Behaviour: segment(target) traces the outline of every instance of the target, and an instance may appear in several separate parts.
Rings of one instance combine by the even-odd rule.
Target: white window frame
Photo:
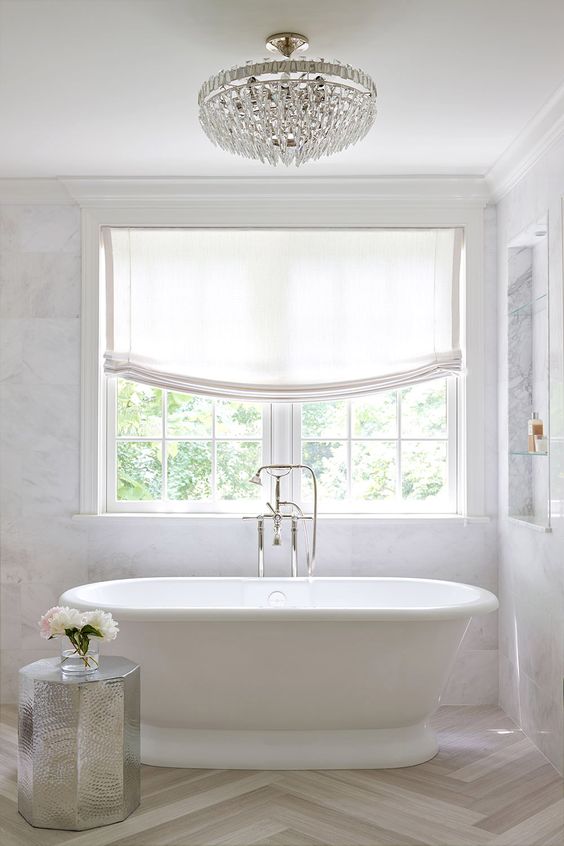
[[[396,440],[398,452],[397,471],[399,492],[401,484],[401,442],[405,440],[438,440],[447,442],[448,492],[448,505],[440,511],[423,503],[417,509],[414,502],[393,503],[370,501],[355,501],[348,498],[341,501],[320,501],[319,512],[325,514],[372,514],[377,515],[394,514],[417,515],[456,514],[458,501],[458,384],[456,376],[446,377],[447,393],[447,430],[445,436],[438,438],[390,438],[351,438],[350,402],[348,402],[348,436],[329,439],[346,441],[349,451],[349,466],[351,445],[355,440],[384,441]],[[108,513],[199,513],[222,514],[249,512],[256,504],[251,500],[221,500],[213,499],[197,501],[153,500],[146,501],[118,500],[116,495],[117,469],[116,465],[117,429],[117,379],[113,377],[106,380],[107,402],[106,461],[106,507]],[[262,458],[259,463],[301,463],[301,428],[302,404],[262,403]],[[166,443],[173,441],[211,441],[213,451],[219,441],[257,440],[253,438],[215,438],[215,422],[210,437],[190,438],[183,436],[166,436],[166,393],[163,389],[163,436],[123,436],[124,441],[152,441],[161,443],[163,472],[166,477]],[[304,510],[311,510],[312,503],[303,499],[301,491],[301,476],[296,474],[283,481],[283,496],[301,504]],[[270,493],[270,487],[266,478],[262,481]],[[401,405],[398,404],[398,431]]]
[[[102,226],[150,226],[208,228],[357,228],[463,227],[465,235],[465,274],[461,286],[461,329],[463,353],[467,370],[458,378],[458,515],[483,518],[485,462],[483,433],[485,378],[484,355],[483,196],[447,183],[413,184],[409,180],[385,189],[376,181],[373,188],[348,180],[321,180],[313,186],[308,180],[291,182],[289,193],[283,193],[269,180],[241,183],[217,180],[177,180],[152,184],[120,182],[117,187],[97,180],[78,180],[70,187],[82,208],[82,251],[83,273],[82,302],[81,431],[81,515],[102,515],[108,513],[106,495],[106,381],[103,372],[105,293],[101,284],[100,251]],[[291,432],[288,448],[291,455]]]
[[[219,500],[211,498],[207,500],[192,501],[159,500],[125,501],[117,499],[116,491],[117,485],[116,453],[118,440],[117,433],[117,378],[106,378],[107,404],[106,454],[106,509],[108,513],[237,513],[254,508],[257,504],[252,500]],[[163,430],[161,436],[148,437],[125,436],[123,441],[149,441],[160,442],[163,473],[166,480],[167,468],[166,444],[175,441],[202,441],[211,442],[214,459],[212,463],[212,488],[215,489],[216,449],[218,443],[226,441],[251,441],[262,440],[262,457],[259,463],[271,463],[272,445],[271,404],[262,404],[262,438],[243,437],[239,438],[216,437],[215,428],[215,412],[213,416],[211,436],[206,437],[168,436],[166,432],[166,391],[162,389],[162,420]]]
[[[397,455],[396,471],[397,475],[397,491],[401,492],[401,442],[406,441],[447,441],[447,495],[448,501],[440,512],[432,503],[420,503],[419,508],[415,501],[400,501],[386,502],[353,500],[349,497],[344,500],[326,501],[320,500],[319,513],[340,514],[373,514],[380,515],[393,514],[412,515],[416,516],[442,514],[457,514],[459,493],[458,476],[458,382],[455,376],[446,377],[446,402],[447,420],[446,435],[438,438],[422,437],[400,437],[400,428],[401,402],[397,404],[398,427],[398,437],[379,437],[371,438],[353,437],[351,431],[351,405],[348,401],[347,426],[347,437],[330,437],[317,439],[322,440],[346,441],[348,451],[348,471],[351,467],[351,448],[354,441],[396,441]],[[302,438],[301,433],[301,405],[297,404],[293,406],[293,463],[301,463]],[[311,510],[312,503],[303,498],[301,492],[301,478],[296,475],[292,490],[292,497],[307,511]],[[350,492],[351,479],[349,474],[348,483]],[[303,440],[317,440],[306,438]],[[431,381],[422,384],[431,384]]]

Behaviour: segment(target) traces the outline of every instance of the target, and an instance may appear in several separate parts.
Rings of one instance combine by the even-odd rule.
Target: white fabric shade
[[[271,401],[296,401],[350,397],[410,384],[462,369],[459,341],[459,287],[462,229],[410,230],[277,230],[104,228],[107,292],[105,371],[157,386],[193,393]]]

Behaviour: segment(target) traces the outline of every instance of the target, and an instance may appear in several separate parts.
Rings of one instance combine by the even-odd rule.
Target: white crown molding
[[[489,189],[492,203],[496,203],[512,189],[556,142],[564,137],[564,83],[556,91],[519,134],[486,174],[485,179]]]
[[[197,177],[157,178],[115,178],[63,177],[51,179],[0,179],[0,202],[6,204],[76,204],[82,207],[134,207],[175,208],[195,202],[207,202],[240,203],[246,200],[288,204],[307,200],[318,201],[352,202],[359,200],[376,205],[391,203],[397,206],[447,206],[484,207],[488,200],[488,191],[483,178],[467,176],[360,177],[346,178],[280,176],[276,177],[244,178]]]
[[[64,184],[59,179],[41,178],[0,178],[0,204],[5,205],[75,205],[76,201],[68,192]]]
[[[71,178],[62,180],[69,193],[82,207],[103,206],[126,206],[173,207],[196,201],[209,201],[238,202],[249,200],[288,203],[306,200],[327,200],[342,201],[360,199],[383,203],[392,201],[397,204],[456,204],[483,206],[487,203],[487,188],[480,177],[374,177],[334,178],[281,176],[283,177],[237,178],[204,177],[200,178],[90,179]]]

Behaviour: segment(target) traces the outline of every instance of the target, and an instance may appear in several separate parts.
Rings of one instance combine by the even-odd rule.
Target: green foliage
[[[428,442],[413,442],[404,444],[402,459],[402,495],[404,499],[417,500],[424,500],[438,496],[446,485],[446,446],[445,442],[432,443]]]
[[[99,638],[103,638],[102,632],[98,629],[89,624],[83,626],[81,630],[80,630],[83,635],[94,636]]]
[[[446,400],[446,379],[428,384],[416,385],[401,391],[402,427],[402,437],[430,437],[446,435],[447,429]]]
[[[211,480],[212,476],[212,452],[211,443],[206,441],[176,441],[167,443],[167,480],[168,498],[172,500],[203,500],[212,498]]]
[[[369,398],[353,401],[352,406],[352,431],[353,437],[367,438],[374,437],[397,437],[397,392],[393,391],[377,394]]]
[[[172,392],[167,392],[167,435],[172,436],[199,437],[211,437],[213,422],[213,404],[212,400],[198,396]]]
[[[303,441],[302,446],[302,455],[303,463],[310,465],[316,474],[320,499],[337,500],[345,499],[347,495],[347,454],[346,443],[337,441]],[[311,483],[307,474],[303,474],[302,491],[305,498],[311,501],[312,495]]]
[[[88,652],[91,636],[102,637],[102,634],[96,629],[90,626],[84,626],[82,629],[74,628],[65,629],[65,634],[75,648],[77,654],[84,660],[84,658]],[[89,666],[88,662],[85,659],[85,666]]]
[[[261,463],[261,443],[253,441],[219,441],[217,445],[217,484],[218,496],[224,500],[253,499],[257,497],[257,488],[248,481]]]
[[[347,404],[343,401],[329,402],[308,403],[302,404],[302,438],[335,437],[345,437],[347,433]]]
[[[252,436],[260,436],[262,428],[262,408],[260,404],[225,401],[217,401],[216,406],[216,432],[219,437],[226,436],[232,438]]]
[[[396,447],[395,442],[357,442],[352,445],[352,476],[353,498],[374,501],[390,499],[396,496]]]
[[[160,437],[162,430],[162,390],[153,388],[123,379],[117,379],[117,436]]]
[[[145,441],[137,442],[119,441],[117,445],[117,500],[133,501],[152,500],[160,499],[162,495],[162,481],[161,448],[160,443]]]
[[[426,384],[416,385],[398,392],[382,392],[372,397],[351,402],[351,494],[353,499],[376,502],[395,498],[398,494],[396,476],[396,441],[383,438],[397,439],[398,399],[401,399],[401,418],[402,438],[445,438],[447,430],[446,379]],[[320,501],[343,499],[347,496],[347,473],[346,442],[338,440],[308,441],[312,437],[342,437],[346,435],[346,402],[307,403],[302,406],[302,460],[313,467],[318,477]],[[401,498],[422,501],[439,495],[446,487],[446,441],[421,442],[415,441],[402,441],[402,463]],[[306,498],[311,499],[311,489],[308,481],[304,476],[303,491]],[[374,438],[383,440],[365,440]]]

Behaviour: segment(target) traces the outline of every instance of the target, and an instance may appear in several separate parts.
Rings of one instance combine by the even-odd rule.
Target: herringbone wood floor
[[[266,772],[166,769],[143,766],[141,807],[123,823],[84,832],[64,832],[31,828],[16,811],[16,709],[10,706],[2,712],[0,766],[0,841],[3,846],[94,846],[208,846],[212,844],[282,846],[410,846],[561,846],[564,842],[564,783],[548,762],[499,709],[492,707],[442,707],[434,719],[441,741],[441,752],[431,761],[415,767],[393,770]]]

